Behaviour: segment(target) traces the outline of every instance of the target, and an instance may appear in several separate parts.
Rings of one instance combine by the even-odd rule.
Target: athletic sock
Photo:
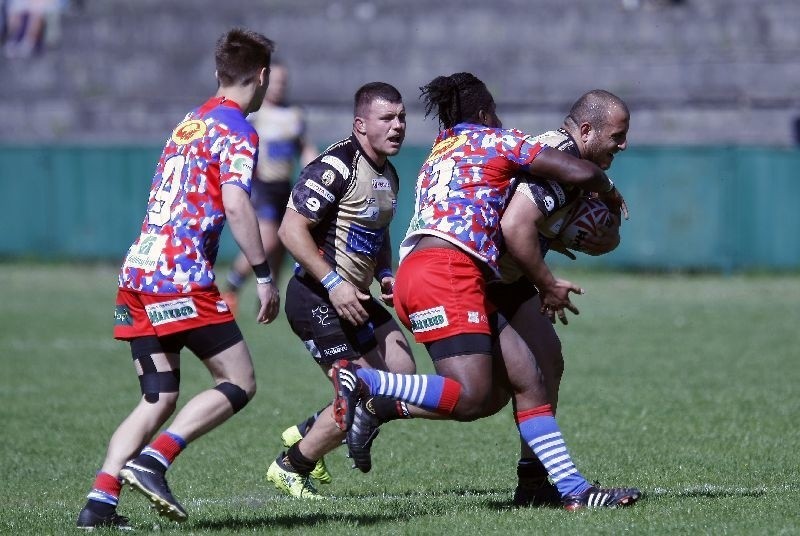
[[[402,401],[377,396],[373,396],[364,401],[364,408],[375,416],[382,423],[398,419],[406,419],[411,418],[408,408],[407,403]]]
[[[547,404],[515,414],[520,434],[524,441],[528,444],[547,470],[550,478],[562,496],[579,493],[589,488],[590,484],[577,470],[568,452],[557,423],[553,416],[550,404]]]
[[[98,472],[95,479],[91,490],[87,496],[88,501],[87,506],[96,513],[102,515],[107,515],[117,507],[122,485],[119,479],[106,472]]]
[[[153,442],[142,450],[141,454],[149,456],[157,460],[167,469],[174,460],[187,445],[186,441],[176,434],[166,431],[158,436]]]
[[[399,374],[364,367],[358,369],[357,374],[367,385],[371,394],[396,399],[424,409],[444,414],[451,414],[457,403],[461,392],[461,385],[452,379],[436,375],[421,375]]]
[[[303,475],[307,475],[316,467],[316,461],[309,459],[302,454],[299,449],[299,442],[291,446],[288,450],[284,459],[284,463],[293,471]]]
[[[545,484],[548,478],[547,470],[539,459],[535,458],[522,458],[518,461],[517,468],[517,475],[520,483],[530,487],[538,487]]]
[[[305,436],[313,425],[319,416],[328,406],[325,406],[306,419],[300,423],[296,425],[299,431],[301,436],[305,437]]]

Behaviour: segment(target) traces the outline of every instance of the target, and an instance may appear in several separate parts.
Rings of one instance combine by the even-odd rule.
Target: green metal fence
[[[611,173],[626,198],[631,211],[631,219],[622,226],[622,243],[614,253],[601,257],[578,256],[581,265],[654,270],[797,270],[800,266],[800,213],[796,208],[800,200],[800,151],[791,149],[732,147],[639,147],[618,155]],[[150,181],[161,147],[128,146],[124,147],[0,146],[0,207],[5,223],[0,242],[0,257],[24,257],[34,259],[95,259],[120,260],[139,229],[143,215]],[[427,153],[427,148],[407,147],[393,160],[402,178],[399,207],[392,229],[393,244],[399,244],[410,216],[417,170]],[[220,259],[233,258],[236,246],[229,234],[223,240]],[[551,261],[556,264],[570,262],[554,254]]]

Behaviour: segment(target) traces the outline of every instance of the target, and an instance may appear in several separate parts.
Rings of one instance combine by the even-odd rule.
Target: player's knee
[[[144,371],[139,377],[140,389],[145,401],[151,404],[155,404],[159,403],[167,408],[171,405],[174,409],[178,397],[180,382],[180,370],[178,369],[167,371],[156,371],[153,366],[152,369],[143,367]]]
[[[461,393],[457,403],[451,415],[456,420],[464,422],[469,422],[487,416],[487,411],[490,405],[487,394],[471,391],[464,389]]]
[[[213,388],[225,396],[230,404],[235,414],[247,405],[252,397],[255,393],[255,382],[251,382],[250,389],[246,390],[239,386],[229,382],[222,382]]]

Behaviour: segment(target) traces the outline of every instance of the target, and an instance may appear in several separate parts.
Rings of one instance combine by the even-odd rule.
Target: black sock
[[[327,406],[321,409],[297,425],[299,432],[304,438],[308,431],[313,425],[321,413],[323,411],[328,407]]]
[[[407,406],[405,402],[398,401],[384,397],[373,396],[367,399],[364,404],[365,409],[375,415],[381,423],[387,422],[392,420],[410,418]]]
[[[296,443],[288,449],[286,456],[286,460],[293,470],[300,474],[307,475],[316,467],[316,461],[307,458],[299,451],[299,443]]]
[[[531,484],[538,483],[544,484],[547,480],[548,474],[546,469],[539,459],[534,457],[535,458],[523,458],[518,461],[517,470],[517,475],[520,480],[524,480]]]

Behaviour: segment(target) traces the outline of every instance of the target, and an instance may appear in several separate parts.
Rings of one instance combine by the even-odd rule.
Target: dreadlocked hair
[[[488,110],[493,101],[493,97],[482,81],[470,73],[462,72],[446,76],[438,76],[427,85],[420,87],[421,97],[425,104],[425,118],[432,114],[438,117],[441,126],[446,129],[462,122],[477,122],[479,110]]]

